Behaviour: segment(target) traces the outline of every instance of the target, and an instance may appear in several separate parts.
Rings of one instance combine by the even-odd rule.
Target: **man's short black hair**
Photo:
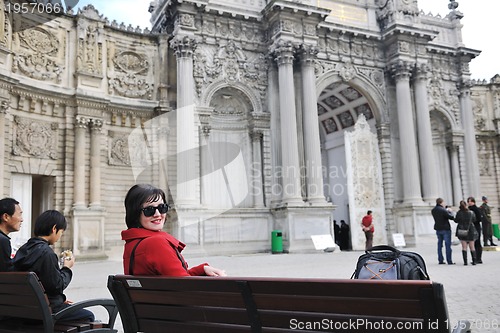
[[[34,234],[36,237],[43,236],[48,236],[52,234],[52,230],[55,225],[57,231],[61,230],[66,230],[67,226],[67,221],[63,214],[56,210],[48,210],[44,212],[36,219],[34,229]]]
[[[6,213],[10,216],[11,216],[15,213],[16,205],[20,205],[18,201],[12,198],[4,198],[0,200],[0,216],[1,216]]]

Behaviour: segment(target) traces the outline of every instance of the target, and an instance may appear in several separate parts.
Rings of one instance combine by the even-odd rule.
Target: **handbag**
[[[469,234],[471,226],[473,226],[472,219],[472,214],[469,214],[470,216],[469,224],[467,229],[462,229],[458,228],[460,227],[458,224],[457,228],[456,235],[458,237],[467,237]]]

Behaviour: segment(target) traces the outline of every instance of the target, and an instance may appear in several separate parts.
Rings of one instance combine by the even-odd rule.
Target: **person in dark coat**
[[[451,243],[451,228],[449,220],[454,220],[454,216],[452,215],[451,210],[445,208],[444,200],[441,198],[436,198],[436,205],[431,211],[433,217],[435,222],[434,227],[434,231],[435,229],[438,241],[437,245],[438,261],[439,264],[444,264],[444,260],[442,252],[443,241],[445,243],[446,255],[446,260],[449,265],[453,265]]]
[[[480,209],[476,204],[475,198],[471,196],[467,200],[468,205],[470,210],[474,212],[476,217],[475,220],[474,224],[478,234],[478,238],[475,241],[476,257],[476,261],[479,265],[483,263],[482,258],[482,252],[483,250],[481,242],[481,238],[482,230],[481,225],[482,217],[482,213]]]
[[[461,241],[462,249],[462,253],[464,265],[468,265],[467,256],[467,247],[469,247],[471,253],[472,261],[472,265],[476,265],[476,254],[474,244],[474,242],[478,235],[474,225],[475,217],[475,213],[468,209],[468,205],[464,200],[460,201],[460,206],[455,218],[455,222],[457,223],[457,229],[456,234],[457,238]],[[466,230],[468,231],[466,235],[459,235],[458,230]]]
[[[50,304],[53,314],[69,306],[72,302],[67,300],[63,292],[72,280],[72,273],[71,268],[74,264],[74,257],[72,256],[65,258],[61,269],[59,266],[59,259],[50,246],[55,244],[60,238],[67,227],[67,222],[64,216],[59,212],[55,210],[47,210],[40,215],[36,220],[34,228],[35,237],[29,239],[27,243],[20,247],[15,256],[13,261],[14,271],[30,271],[35,272],[44,288]],[[91,322],[95,320],[94,314],[90,311],[85,309],[80,309],[76,311],[60,318],[60,321],[80,320]]]
[[[348,224],[343,220],[341,220],[340,231],[340,249],[344,251],[345,250],[350,250],[350,228]]]
[[[0,272],[12,271],[12,260],[11,256],[12,252],[11,241],[9,234],[20,230],[21,225],[23,221],[22,210],[18,201],[12,198],[5,198],[0,200]]]

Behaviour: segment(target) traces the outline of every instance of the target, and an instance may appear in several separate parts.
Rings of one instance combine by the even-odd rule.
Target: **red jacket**
[[[204,266],[209,265],[205,263],[189,269],[180,252],[184,249],[185,245],[181,242],[166,232],[160,231],[153,231],[141,228],[132,228],[127,230],[123,230],[121,234],[125,244],[123,257],[124,273],[130,274],[129,268],[131,252],[136,244],[142,239],[135,251],[133,271],[134,275],[151,275],[174,276],[196,276],[205,275]]]
[[[371,227],[369,231],[374,232],[373,220],[373,216],[371,215],[365,215],[362,220],[362,225],[366,228],[370,227],[371,224]]]

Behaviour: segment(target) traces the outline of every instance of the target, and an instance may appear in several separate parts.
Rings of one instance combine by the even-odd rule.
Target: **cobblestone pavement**
[[[451,326],[456,325],[457,320],[466,319],[471,320],[473,333],[500,333],[500,313],[499,309],[500,289],[500,252],[494,251],[483,251],[483,265],[463,265],[461,253],[461,246],[457,244],[453,245],[453,258],[456,265],[438,265],[436,250],[436,241],[434,236],[424,236],[419,238],[419,245],[414,248],[405,248],[404,250],[417,252],[424,257],[431,280],[444,284]],[[350,278],[356,264],[357,259],[364,251],[354,251],[326,253],[319,251],[314,253],[280,254],[261,253],[257,254],[226,256],[191,257],[187,251],[185,257],[189,264],[193,266],[203,262],[207,262],[216,267],[225,269],[230,276],[290,277],[313,278]],[[92,262],[77,262],[74,267],[74,273],[73,280],[66,292],[69,299],[76,301],[91,298],[104,298],[111,297],[106,287],[107,276],[111,274],[119,274],[123,273],[121,260],[112,260]],[[105,312],[95,309],[98,319]],[[118,319],[117,326],[121,333],[121,323]]]

